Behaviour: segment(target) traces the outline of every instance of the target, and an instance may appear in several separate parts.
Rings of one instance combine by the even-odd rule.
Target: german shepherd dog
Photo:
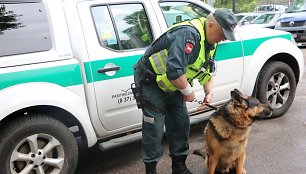
[[[264,118],[272,115],[272,109],[267,105],[262,104],[259,100],[253,97],[242,95],[239,90],[236,89],[231,92],[231,99],[210,116],[210,118],[204,130],[204,141],[206,152],[205,162],[207,167],[208,174],[222,173],[227,173],[246,174],[246,170],[244,168],[245,155],[246,155],[247,140],[251,125],[253,124],[255,118]]]

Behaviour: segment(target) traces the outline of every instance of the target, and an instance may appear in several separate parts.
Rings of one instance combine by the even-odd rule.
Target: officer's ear
[[[214,24],[211,20],[208,24],[208,27],[211,29],[213,26]]]
[[[206,35],[207,38],[211,33],[211,32],[213,29],[213,27],[214,23],[211,21],[207,23],[206,24],[206,29],[205,27],[207,37]]]

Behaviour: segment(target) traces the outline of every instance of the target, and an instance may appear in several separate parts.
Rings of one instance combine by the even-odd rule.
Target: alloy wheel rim
[[[270,79],[268,83],[266,95],[269,103],[272,108],[275,109],[281,108],[286,102],[288,99],[290,92],[290,82],[288,77],[283,73],[275,73]]]
[[[60,173],[61,169],[63,168],[64,160],[64,152],[63,147],[57,139],[50,135],[44,134],[35,134],[25,138],[21,141],[18,144],[14,149],[11,156],[10,161],[10,170],[12,174],[46,174],[44,173],[56,174]]]

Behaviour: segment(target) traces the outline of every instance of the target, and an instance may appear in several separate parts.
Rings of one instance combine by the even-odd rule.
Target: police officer
[[[188,139],[190,127],[190,121],[186,106],[186,102],[192,102],[195,98],[195,94],[191,86],[193,79],[197,79],[204,89],[205,95],[202,103],[211,103],[213,95],[213,73],[214,65],[213,56],[215,49],[215,44],[225,39],[234,40],[233,30],[237,24],[237,20],[234,14],[228,9],[217,9],[213,14],[209,14],[206,19],[202,18],[195,19],[177,24],[172,27],[149,46],[143,56],[135,66],[135,84],[140,88],[141,100],[143,115],[141,153],[145,166],[147,174],[152,174],[156,173],[156,166],[163,154],[161,142],[164,134],[164,125],[166,129],[166,135],[169,145],[169,149],[172,160],[172,174],[186,174],[191,173],[185,163],[188,153],[189,148]],[[198,109],[205,109],[205,104],[198,106]]]

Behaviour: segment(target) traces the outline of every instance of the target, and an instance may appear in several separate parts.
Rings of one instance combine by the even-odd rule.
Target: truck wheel
[[[46,173],[59,174],[72,174],[76,167],[78,159],[78,150],[76,142],[73,136],[67,127],[62,123],[54,118],[42,115],[26,115],[23,117],[14,119],[7,123],[6,126],[1,127],[0,136],[0,174],[17,174],[21,173],[26,174],[42,174]]]
[[[262,69],[259,75],[257,84],[256,93],[259,100],[264,103],[268,103],[273,109],[273,113],[271,117],[277,117],[281,116],[289,109],[293,102],[296,90],[296,80],[293,72],[291,68],[287,64],[280,62],[272,61],[274,62],[268,62]]]

